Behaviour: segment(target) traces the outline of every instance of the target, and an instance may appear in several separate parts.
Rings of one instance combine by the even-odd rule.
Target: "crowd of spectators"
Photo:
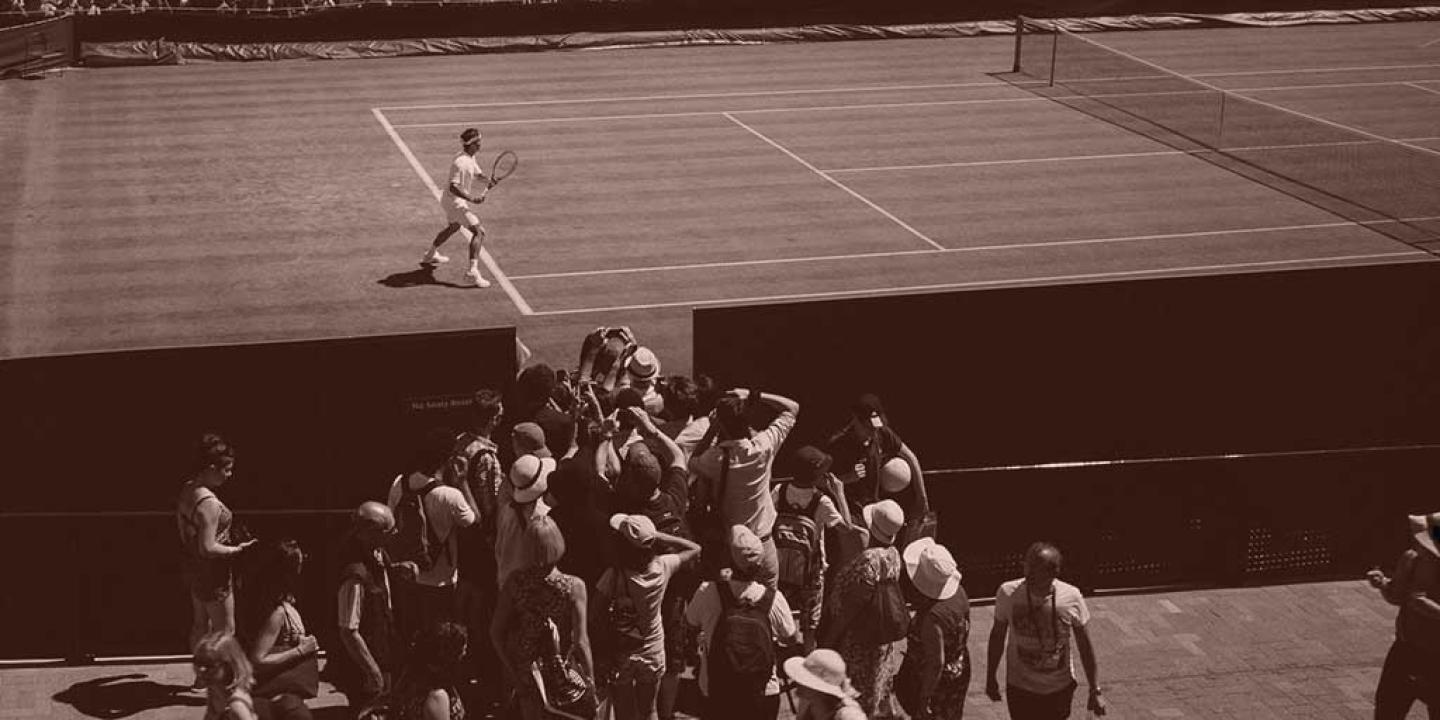
[[[794,400],[765,389],[719,387],[707,377],[663,376],[660,359],[623,328],[600,328],[585,338],[574,373],[537,363],[522,370],[510,392],[477,389],[464,428],[432,428],[417,440],[402,472],[355,511],[340,546],[335,597],[339,646],[328,648],[325,673],[345,695],[356,718],[459,720],[470,702],[470,716],[647,719],[676,717],[684,677],[694,677],[701,699],[691,711],[706,719],[775,718],[786,697],[799,718],[961,718],[971,677],[969,604],[953,554],[939,543],[919,458],[903,441],[876,395],[859,396],[822,446],[785,447],[802,407]],[[237,454],[221,437],[206,435],[176,508],[192,599],[196,682],[209,696],[207,718],[308,718],[321,673],[316,645],[294,600],[306,553],[293,540],[240,538],[218,493],[232,476]],[[1006,665],[1006,698],[1014,718],[1064,718],[1077,687],[1070,650],[1073,637],[1090,686],[1088,707],[1104,713],[1094,655],[1085,627],[1090,615],[1078,590],[1058,579],[1060,550],[1038,542],[1026,556],[1026,576],[1000,586],[986,678],[987,693],[1000,701],[999,666]],[[789,479],[775,477],[782,446],[793,472]]]
[[[6,0],[0,13],[19,18],[47,18],[68,15],[97,15],[117,13],[186,12],[293,15],[326,8],[363,5],[373,2],[390,6],[394,0]]]

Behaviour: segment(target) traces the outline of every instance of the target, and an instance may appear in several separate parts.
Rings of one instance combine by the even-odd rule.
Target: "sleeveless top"
[[[511,588],[515,617],[505,635],[503,645],[507,659],[515,668],[528,668],[532,662],[552,652],[550,632],[546,620],[553,620],[559,631],[561,656],[568,657],[572,650],[574,588],[580,581],[576,578],[558,571],[552,572],[544,568],[530,568],[513,573],[507,583]],[[527,672],[520,672],[519,683],[528,689],[534,686],[533,677]]]
[[[231,527],[233,520],[232,513],[211,489],[204,487],[197,488],[194,499],[189,497],[187,482],[187,492],[183,492],[176,511],[176,519],[183,550],[183,566],[186,570],[194,571],[214,563],[215,559],[207,558],[201,553],[200,538],[203,523],[199,515],[199,508],[203,503],[213,500],[219,508],[216,526],[216,541],[223,545],[229,545]]]

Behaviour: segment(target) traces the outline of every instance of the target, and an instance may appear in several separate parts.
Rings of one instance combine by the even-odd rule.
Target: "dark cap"
[[[833,458],[821,450],[813,446],[805,445],[796,452],[795,458],[797,475],[818,480],[824,477],[831,467]]]

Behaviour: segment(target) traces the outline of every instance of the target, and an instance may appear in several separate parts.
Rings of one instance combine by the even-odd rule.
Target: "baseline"
[[[918,255],[933,255],[1032,249],[1037,248],[1094,245],[1235,235],[1257,234],[1390,224],[1391,220],[1347,221],[1238,229],[1216,230],[1094,238],[951,248],[906,250],[814,256],[794,258],[777,258],[577,271],[526,274],[513,276],[512,280],[518,281],[599,276],[763,266],[816,262],[886,258]],[[1438,217],[1406,218],[1401,221],[1411,223],[1439,221]],[[1418,251],[1402,251],[1400,255],[1429,255]]]
[[[435,182],[379,108],[371,108],[372,112],[390,138],[428,189],[437,202],[441,199],[441,191]],[[486,248],[482,246],[478,258],[492,274],[520,313],[526,317],[536,313],[519,292]],[[468,229],[462,228],[461,232],[469,238],[473,238]]]
[[[1423,251],[1399,251],[1395,252],[1222,264],[1188,266],[1050,276],[1037,276],[998,280],[988,280],[892,287],[861,291],[832,291],[704,300],[697,300],[541,311],[536,316],[558,316],[662,309],[667,308],[759,303],[836,298],[882,297],[895,294],[997,287],[1017,287],[1099,281],[1110,279],[1145,277],[1160,277],[1230,270],[1235,271],[1323,266],[1410,257],[1420,262],[1422,257],[1433,261],[1433,256]]]

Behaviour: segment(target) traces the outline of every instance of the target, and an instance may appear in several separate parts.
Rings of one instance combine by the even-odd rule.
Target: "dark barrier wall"
[[[729,385],[753,385],[791,395],[804,405],[794,439],[813,442],[843,423],[844,408],[861,391],[877,392],[885,401],[893,423],[927,467],[952,468],[1170,456],[1327,449],[1440,441],[1440,276],[1440,263],[1411,264],[1006,289],[696,310],[694,317],[695,367]]]
[[[76,60],[78,47],[75,36],[75,17],[63,17],[24,24],[0,29],[0,77],[37,71],[72,64]]]
[[[1408,542],[1405,515],[1440,508],[1440,493],[1432,478],[1440,461],[1440,447],[1401,450],[1228,458],[1127,465],[927,473],[932,504],[940,510],[939,540],[953,550],[964,573],[964,586],[972,597],[992,597],[1000,582],[1022,576],[1022,552],[1038,538],[1056,542],[1066,555],[1066,577],[1088,591],[1176,585],[1223,585],[1362,576],[1372,566],[1391,567]]]
[[[237,447],[236,475],[222,492],[240,524],[262,539],[297,537],[314,559],[307,580],[317,591],[329,581],[328,554],[344,522],[344,509],[382,497],[418,435],[431,425],[459,426],[473,391],[481,387],[508,389],[516,372],[514,329],[221,347],[207,347],[11,360],[0,363],[0,396],[6,400],[0,423],[6,484],[0,507],[0,559],[10,579],[0,597],[0,658],[169,653],[183,652],[189,608],[180,578],[173,506],[200,432],[219,431]],[[309,594],[304,608],[323,638],[333,624],[333,603],[321,594]]]

